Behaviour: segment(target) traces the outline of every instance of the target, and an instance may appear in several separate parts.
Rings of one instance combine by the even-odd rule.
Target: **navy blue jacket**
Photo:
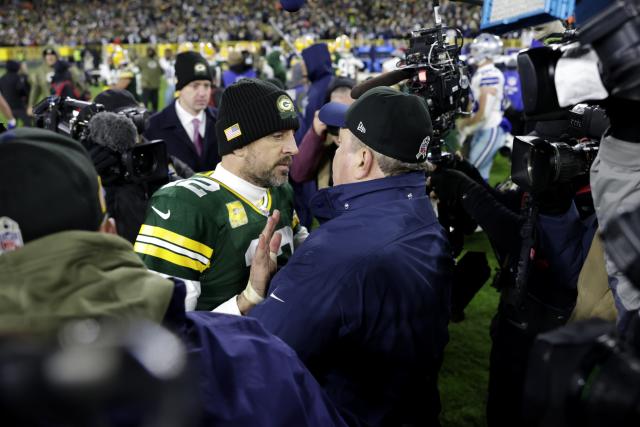
[[[176,157],[184,162],[192,169],[196,172],[213,170],[220,160],[215,133],[215,124],[217,116],[217,110],[209,108],[205,109],[206,119],[206,127],[204,139],[204,154],[202,157],[198,156],[194,145],[186,131],[180,122],[175,109],[175,104],[176,100],[159,112],[150,117],[148,129],[144,132],[144,136],[149,140],[162,139],[166,142],[168,154]]]
[[[312,201],[315,216],[325,222],[315,230],[271,281],[270,296],[250,312],[270,331],[281,338],[294,349],[329,395],[350,425],[376,426],[409,423],[432,425],[440,409],[437,389],[437,374],[448,334],[450,279],[453,263],[445,235],[435,216],[425,190],[425,175],[417,172],[370,181],[337,186],[319,191]]]
[[[167,310],[163,324],[176,333],[186,345],[190,364],[200,383],[200,395],[191,397],[203,407],[202,426],[245,427],[309,426],[326,427],[346,425],[331,401],[296,355],[294,351],[279,339],[268,333],[255,319],[207,312],[184,312],[185,285],[178,280],[173,297]]]

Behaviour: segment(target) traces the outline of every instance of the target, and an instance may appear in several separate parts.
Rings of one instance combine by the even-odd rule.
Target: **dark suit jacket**
[[[162,139],[166,142],[168,154],[176,157],[184,162],[196,172],[213,170],[220,160],[215,133],[215,123],[217,116],[217,110],[209,108],[205,109],[206,119],[206,129],[203,143],[204,151],[202,158],[198,156],[194,145],[186,131],[180,122],[175,109],[175,101],[161,111],[151,116],[149,126],[143,135],[149,140],[158,139]]]

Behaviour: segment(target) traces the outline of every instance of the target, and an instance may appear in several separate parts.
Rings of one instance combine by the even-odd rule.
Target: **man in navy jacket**
[[[176,157],[184,162],[196,172],[213,170],[220,160],[217,149],[217,143],[215,133],[216,111],[209,108],[208,104],[211,92],[212,78],[207,61],[200,54],[193,52],[185,52],[177,55],[175,67],[177,81],[176,88],[180,92],[178,98],[160,112],[152,116],[149,121],[149,127],[144,135],[148,140],[162,139],[166,142],[168,154]]]
[[[350,425],[438,425],[439,401],[437,378],[445,345],[448,340],[449,290],[453,263],[445,235],[435,216],[425,190],[425,168],[428,143],[433,132],[430,117],[424,99],[385,88],[377,88],[369,91],[349,108],[329,104],[333,114],[343,114],[338,147],[333,163],[333,187],[319,191],[312,201],[313,214],[322,222],[270,283],[268,297],[254,308],[245,298],[238,297],[238,310],[260,320],[265,328],[281,338],[294,349],[329,395]],[[252,266],[251,284],[258,293],[265,296],[269,274],[260,275],[259,271],[268,271],[269,256],[257,255]],[[266,251],[266,243],[261,242],[257,251]]]

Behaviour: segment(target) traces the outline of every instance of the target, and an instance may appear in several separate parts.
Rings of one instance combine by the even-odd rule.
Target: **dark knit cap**
[[[6,63],[6,68],[7,72],[11,72],[16,73],[20,70],[20,66],[21,66],[20,62],[12,60],[8,60]]]
[[[42,55],[43,57],[50,54],[53,55],[57,56],[57,53],[55,49],[51,47],[48,47],[43,50]]]
[[[415,95],[406,94],[387,87],[378,87],[369,90],[350,106],[346,114],[346,126],[354,135],[368,146],[379,153],[398,160],[409,163],[421,163],[427,160],[427,146],[433,134],[432,124],[427,105],[424,99]]]
[[[294,104],[287,93],[270,83],[255,79],[242,79],[228,87],[223,92],[216,125],[216,133],[218,144],[218,151],[221,157],[228,154],[263,137],[282,130],[297,130],[299,126],[298,119]]]
[[[0,140],[0,218],[7,217],[12,221],[18,223],[24,243],[60,231],[75,230],[97,231],[106,212],[102,192],[98,179],[98,175],[87,152],[80,143],[62,135],[47,130],[31,128],[21,128],[1,134]]]
[[[190,51],[177,54],[175,65],[175,72],[177,80],[176,86],[176,90],[180,90],[192,81],[201,80],[206,80],[211,81],[213,78],[208,63],[204,57],[198,53]]]
[[[122,109],[130,107],[138,107],[139,105],[134,96],[128,91],[124,89],[108,89],[97,95],[94,99],[94,103],[103,105],[106,111],[116,112]]]

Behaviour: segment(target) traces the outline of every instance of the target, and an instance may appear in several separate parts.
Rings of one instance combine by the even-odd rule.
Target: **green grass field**
[[[490,321],[497,308],[499,297],[498,292],[490,286],[492,277],[476,295],[465,311],[465,320],[459,323],[451,323],[449,327],[450,339],[445,352],[444,362],[440,375],[440,387],[442,406],[441,420],[443,427],[469,427],[486,426],[485,415],[486,394],[488,381],[489,353],[491,344],[489,333]],[[480,251],[486,252],[491,269],[495,272],[497,263],[490,245],[484,233],[476,233],[465,238],[465,250]],[[497,155],[492,169],[490,181],[492,185],[502,181],[510,174],[510,163],[507,158]]]

